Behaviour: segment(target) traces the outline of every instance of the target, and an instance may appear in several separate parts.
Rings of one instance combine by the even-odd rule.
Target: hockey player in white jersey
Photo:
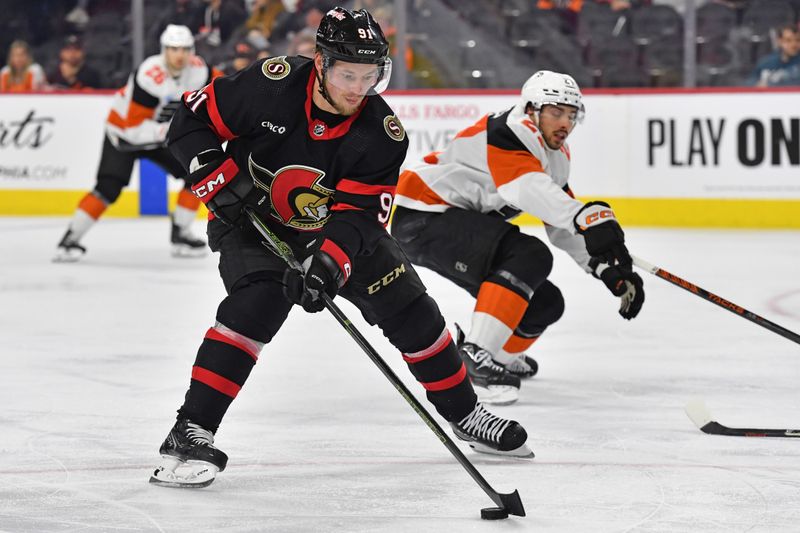
[[[130,180],[134,161],[141,158],[149,159],[174,176],[182,177],[185,171],[165,147],[165,139],[170,120],[184,92],[200,89],[218,74],[199,57],[194,54],[194,39],[188,27],[170,24],[160,36],[161,53],[147,58],[131,75],[126,85],[114,95],[112,106],[105,124],[105,134],[95,187],[82,198],[57,249],[54,262],[76,262],[84,256],[86,249],[80,241],[110,205],[114,203]],[[197,256],[206,254],[205,241],[191,233],[190,229],[200,203],[187,186],[179,192],[176,206],[171,217],[172,224],[171,233],[172,253],[176,256]]]
[[[539,70],[524,83],[518,103],[511,109],[483,117],[475,124],[461,131],[443,152],[426,155],[423,165],[405,171],[399,178],[392,232],[413,263],[433,269],[477,297],[470,330],[459,341],[460,350],[481,401],[516,399],[509,396],[508,377],[503,371],[521,378],[533,376],[539,368],[535,360],[524,353],[563,313],[564,301],[559,289],[548,280],[553,260],[550,250],[540,239],[522,233],[507,221],[523,211],[544,220],[550,242],[569,253],[582,269],[603,281],[613,295],[620,298],[619,314],[628,321],[638,315],[644,300],[643,280],[632,270],[632,260],[624,243],[624,234],[609,205],[603,202],[582,203],[575,198],[569,187],[570,150],[565,140],[584,116],[583,97],[575,80],[570,75]]]

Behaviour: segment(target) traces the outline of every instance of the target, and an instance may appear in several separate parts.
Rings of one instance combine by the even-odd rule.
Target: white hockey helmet
[[[529,103],[538,113],[544,105],[567,105],[577,108],[576,122],[582,122],[585,110],[580,89],[574,78],[566,74],[545,70],[535,72],[526,82],[521,89],[520,111],[524,113]]]
[[[169,24],[160,36],[160,42],[162,53],[166,47],[189,48],[194,54],[194,38],[192,32],[188,27],[183,25]]]

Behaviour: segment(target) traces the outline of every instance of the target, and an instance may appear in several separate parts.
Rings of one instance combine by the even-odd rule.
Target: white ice
[[[702,398],[719,421],[730,426],[799,427],[800,349],[798,345],[642,271],[648,297],[640,317],[628,323],[616,315],[616,301],[599,282],[582,273],[566,255],[558,251],[552,278],[566,296],[566,314],[530,351],[540,363],[540,375],[524,383],[519,403],[495,411],[520,421],[528,430],[535,460],[506,460],[462,450],[500,493],[518,489],[529,516],[497,522],[481,521],[478,510],[493,504],[341,328],[327,313],[309,316],[296,309],[263,355],[218,432],[216,444],[230,455],[229,466],[209,488],[197,490],[164,489],[147,483],[162,441],[183,399],[197,348],[224,294],[213,256],[198,260],[170,258],[167,219],[103,220],[87,237],[88,257],[80,264],[52,264],[50,258],[67,222],[62,218],[3,218],[0,227],[0,531],[316,531],[372,532],[377,531],[682,531],[691,532],[798,531],[800,522],[800,440],[709,436],[698,431],[682,411],[688,399]],[[800,332],[800,232],[672,230],[627,228],[629,246],[635,254],[787,328]],[[468,322],[472,303],[468,295],[429,271],[420,272],[450,324]],[[341,306],[403,380],[433,412],[397,352],[344,301]]]

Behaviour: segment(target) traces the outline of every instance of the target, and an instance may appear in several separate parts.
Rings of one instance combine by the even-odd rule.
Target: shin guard
[[[379,325],[388,339],[403,353],[403,357],[415,377],[426,390],[426,396],[440,414],[448,421],[458,421],[472,411],[477,401],[477,398],[467,376],[465,367],[457,352],[455,344],[434,301],[425,293],[395,316],[383,321]]]

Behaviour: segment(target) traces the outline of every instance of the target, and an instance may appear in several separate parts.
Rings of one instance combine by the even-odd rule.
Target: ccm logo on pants
[[[387,286],[395,280],[402,274],[406,272],[405,264],[401,264],[392,271],[374,283],[368,286],[368,294],[373,294],[379,291],[383,287]]]

